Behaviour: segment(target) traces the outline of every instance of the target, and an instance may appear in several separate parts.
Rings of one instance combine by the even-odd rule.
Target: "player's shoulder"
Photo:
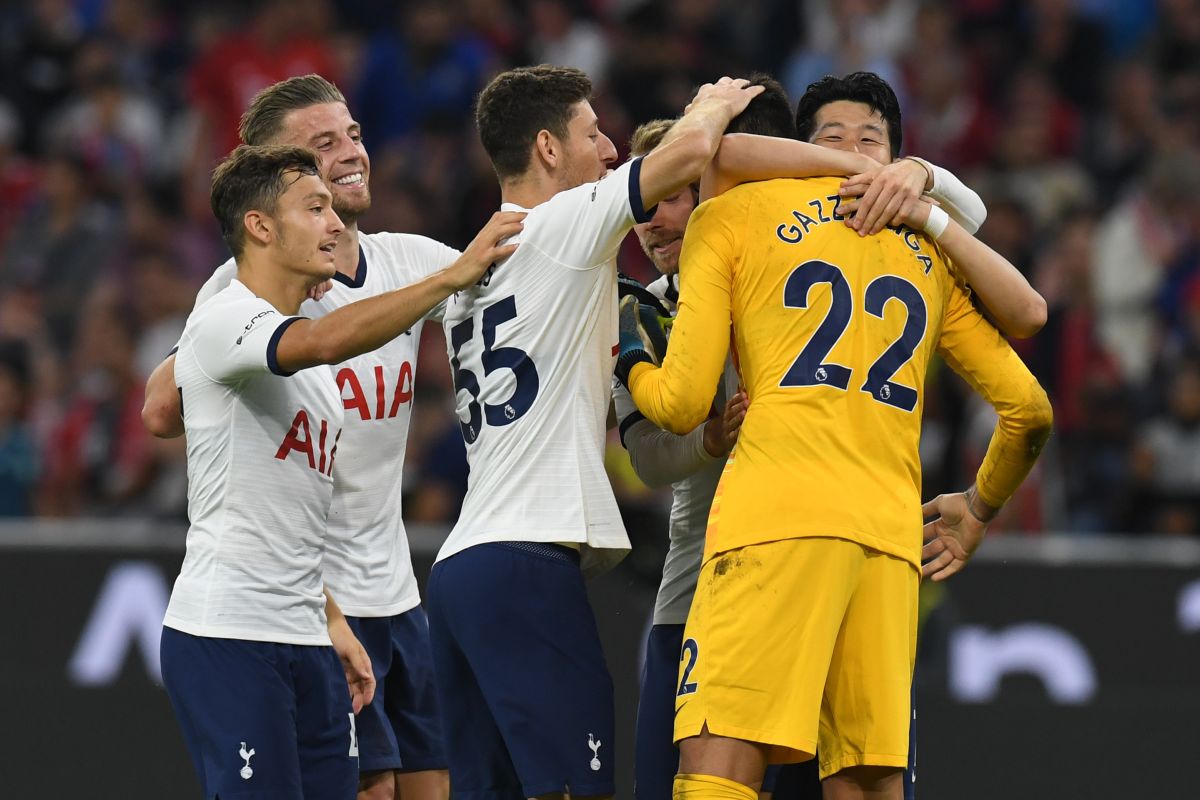
[[[199,327],[225,326],[244,318],[247,327],[273,315],[281,315],[267,300],[257,296],[247,287],[239,281],[234,280],[195,309],[189,317],[185,327],[195,329]]]
[[[427,236],[419,234],[396,232],[375,232],[359,234],[360,244],[364,250],[372,250],[399,255],[409,255],[425,253],[441,253],[447,251],[458,252],[453,248]]]
[[[394,274],[403,285],[448,266],[461,255],[459,251],[432,238],[417,234],[389,232],[378,232],[367,234],[360,234],[359,243],[364,257],[372,270],[377,268],[385,272]]]

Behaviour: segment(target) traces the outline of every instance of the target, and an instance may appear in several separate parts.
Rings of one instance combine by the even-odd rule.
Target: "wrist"
[[[924,160],[914,156],[905,156],[902,160],[908,160],[921,166],[926,176],[923,185],[923,192],[929,192],[935,187],[935,176],[930,164]]]
[[[947,212],[937,206],[930,205],[928,216],[923,226],[923,231],[936,241],[942,236],[950,222],[950,218]]]
[[[976,521],[984,525],[988,524],[995,519],[999,511],[999,507],[992,506],[981,499],[978,495],[977,489],[973,486],[963,493],[965,498],[968,512]]]
[[[714,459],[724,455],[728,452],[724,447],[722,432],[723,425],[721,419],[717,417],[712,417],[704,424],[702,441],[705,453]]]

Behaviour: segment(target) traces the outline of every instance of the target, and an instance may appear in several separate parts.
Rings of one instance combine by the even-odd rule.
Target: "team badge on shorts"
[[[253,747],[247,751],[245,742],[241,742],[241,747],[239,751],[240,757],[245,760],[245,764],[239,771],[240,776],[245,780],[249,780],[253,774],[253,770],[250,766],[250,759],[254,756],[256,751]]]
[[[594,771],[599,771],[601,768],[601,762],[598,757],[598,753],[603,741],[595,740],[592,733],[589,733],[588,747],[593,751],[593,757],[590,762],[590,768]]]

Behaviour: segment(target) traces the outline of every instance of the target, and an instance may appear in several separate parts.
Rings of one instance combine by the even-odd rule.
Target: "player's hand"
[[[620,299],[619,310],[619,355],[638,350],[644,351],[655,365],[661,364],[667,350],[667,341],[662,319],[657,309],[649,305],[643,305],[634,295],[627,295]]]
[[[887,165],[883,165],[851,177],[842,183],[839,193],[842,198],[838,209],[846,218],[845,223],[863,236],[877,233],[887,225],[906,224],[905,220],[919,203],[931,177],[929,170],[920,162],[910,159],[901,159]]]
[[[308,290],[307,298],[315,301],[319,301],[333,288],[333,280],[329,279],[313,286]]]
[[[376,683],[370,658],[343,617],[336,620],[330,619],[328,627],[330,638],[344,670],[350,694],[353,712],[358,715],[361,709],[372,702],[375,691]]]
[[[726,456],[732,449],[737,439],[748,408],[748,397],[745,392],[739,390],[727,403],[723,413],[706,421],[703,437],[703,443],[706,450],[712,457]]]
[[[715,83],[707,83],[701,86],[694,98],[685,109],[685,114],[689,113],[700,104],[706,102],[727,105],[731,119],[741,113],[753,98],[765,91],[765,86],[748,86],[748,79],[735,79],[728,77],[722,77]]]
[[[923,536],[925,544],[922,550],[922,575],[937,582],[942,581],[961,571],[982,542],[987,530],[987,523],[980,521],[968,508],[968,499],[966,493],[941,494],[921,507],[924,517],[936,517],[924,526]]]
[[[516,244],[501,244],[502,241],[515,235],[523,229],[524,212],[496,212],[459,257],[446,271],[456,291],[465,289],[479,281],[487,270],[495,263],[512,255],[517,248]]]

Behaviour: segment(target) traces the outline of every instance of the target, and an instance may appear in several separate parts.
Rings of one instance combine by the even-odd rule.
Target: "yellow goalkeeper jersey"
[[[653,422],[681,434],[705,420],[730,342],[750,403],[735,449],[726,466],[709,517],[705,556],[752,544],[794,537],[831,536],[852,540],[919,565],[922,527],[919,443],[924,376],[936,350],[997,408],[1001,420],[977,479],[981,499],[1000,506],[1029,471],[1049,424],[1045,393],[1001,335],[978,312],[931,239],[903,228],[863,238],[843,224],[837,210],[838,178],[747,183],[699,206],[689,222],[681,257],[679,310],[663,368],[638,363],[628,378],[637,407]]]

